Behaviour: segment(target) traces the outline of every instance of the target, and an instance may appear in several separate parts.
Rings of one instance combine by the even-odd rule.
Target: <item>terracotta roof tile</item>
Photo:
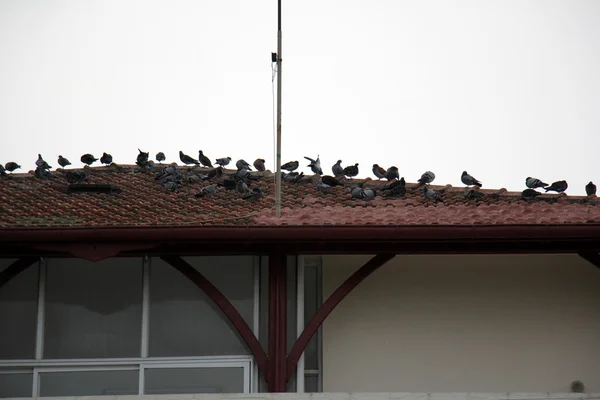
[[[311,177],[300,183],[282,183],[282,218],[276,218],[274,207],[274,188],[272,174],[267,171],[261,181],[256,183],[266,195],[254,203],[244,200],[234,191],[223,190],[200,199],[193,196],[199,189],[212,183],[189,184],[185,178],[181,190],[177,193],[168,192],[154,179],[161,168],[146,173],[133,166],[114,166],[87,168],[88,176],[86,183],[115,185],[120,189],[119,193],[67,193],[68,184],[61,171],[53,172],[57,179],[39,180],[32,173],[8,175],[0,178],[0,228],[87,227],[151,226],[252,225],[440,225],[509,224],[600,224],[600,203],[595,196],[587,197],[545,194],[529,202],[520,199],[520,193],[499,189],[481,189],[482,199],[466,199],[464,187],[432,186],[435,190],[444,191],[444,202],[436,203],[425,200],[416,184],[407,183],[407,195],[403,198],[387,198],[378,196],[372,201],[355,200],[340,187],[333,188],[329,194],[320,193],[314,185],[316,177]],[[364,181],[355,179],[346,181],[347,187],[362,183],[380,188],[387,183],[368,179]],[[185,176],[191,172],[193,168],[179,167]]]

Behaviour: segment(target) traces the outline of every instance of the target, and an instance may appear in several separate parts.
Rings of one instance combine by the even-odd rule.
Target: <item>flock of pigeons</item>
[[[217,184],[204,187],[194,195],[200,198],[215,193],[222,188],[239,192],[243,199],[255,200],[264,194],[258,186],[252,187],[252,181],[259,181],[262,175],[251,173],[252,167],[245,160],[241,159],[235,162],[236,171]],[[343,179],[357,176],[359,172],[358,163],[344,167],[339,159],[332,167],[332,175],[324,175],[319,156],[315,159],[303,157],[309,161],[308,166],[315,175],[321,176],[315,187],[323,193],[329,193],[332,187],[344,186]],[[189,183],[198,183],[222,178],[224,172],[223,168],[232,162],[231,156],[215,159],[215,167],[209,158],[200,149],[197,160],[179,150],[179,159],[185,165],[203,166],[211,169],[205,174],[188,174],[186,178]],[[406,193],[406,183],[403,177],[399,176],[398,167],[392,166],[386,169],[375,163],[371,170],[378,180],[384,179],[389,182],[380,189],[381,195],[390,197],[403,197]],[[551,186],[537,178],[527,177],[525,183],[527,188],[521,194],[521,198],[528,200],[534,199],[542,193],[534,189],[542,188],[546,191],[563,192],[569,187],[565,180],[553,182]],[[181,188],[184,177],[175,162],[161,169],[156,179],[167,191],[177,191]],[[435,180],[435,174],[427,170],[418,180],[424,198],[433,201],[443,201],[442,195],[428,186]],[[299,161],[291,161],[281,165],[282,180],[291,183],[299,183],[304,177],[304,173],[295,171],[300,167]],[[72,163],[60,154],[57,163],[63,168],[62,172],[69,183],[79,183],[85,180],[87,176],[86,170],[63,170]],[[371,200],[377,196],[379,190],[361,185],[345,189],[354,199]],[[53,174],[49,171],[52,167],[38,154],[34,176],[41,179],[55,178]],[[109,165],[113,163],[113,157],[105,151],[100,159],[96,158],[91,154],[83,154],[79,160],[88,167],[99,160],[101,164]],[[136,160],[136,165],[145,170],[156,167],[155,161],[149,159],[149,153],[139,150]],[[463,170],[460,181],[468,187],[482,187],[482,183]],[[11,173],[22,167],[14,162],[9,162],[4,165],[0,164],[0,176],[7,175],[7,171]],[[265,160],[259,158],[254,161],[253,166],[256,171],[265,172]],[[587,196],[596,194],[596,185],[590,181],[585,188]],[[466,192],[466,198],[480,198],[484,194],[475,190],[470,190]],[[159,151],[155,158],[160,163],[166,160],[165,154]]]

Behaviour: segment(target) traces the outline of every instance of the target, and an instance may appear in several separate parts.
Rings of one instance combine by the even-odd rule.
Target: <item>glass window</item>
[[[80,371],[40,372],[39,376],[40,382],[40,396],[90,396],[113,395],[138,395],[139,370],[104,370],[102,371]]]
[[[38,275],[39,267],[36,263],[16,276],[0,288],[0,319],[3,327],[10,326],[10,329],[0,329],[0,359],[34,359],[35,351],[37,316],[37,309]],[[0,259],[0,271],[6,269],[14,260]]]
[[[318,393],[319,391],[319,376],[317,375],[308,375],[306,376],[305,377],[305,393]]]
[[[221,310],[205,295],[203,291],[178,271],[158,258],[152,258],[150,278],[149,357],[235,355],[250,354],[244,343]],[[245,320],[252,328],[253,310],[253,256],[233,256],[231,257],[185,257],[186,261],[200,272],[229,299]]]
[[[6,373],[0,372],[0,398],[19,397],[32,397],[33,373]]]
[[[201,393],[244,393],[244,369],[241,367],[228,367],[210,368],[159,368],[145,369],[145,394],[178,394]]]
[[[114,258],[94,263],[79,259],[48,259],[46,291],[44,350],[44,358],[54,359],[69,358],[113,358],[140,357],[141,342],[142,258]]]
[[[304,319],[305,325],[309,323],[320,307],[320,297],[318,293],[319,289],[318,287],[319,281],[318,276],[319,268],[315,265],[307,265],[305,268],[305,310]],[[319,353],[318,349],[319,337],[320,332],[316,332],[309,342],[305,350],[305,369],[315,370],[319,370]]]

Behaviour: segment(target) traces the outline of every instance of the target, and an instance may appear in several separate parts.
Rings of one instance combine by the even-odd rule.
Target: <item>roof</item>
[[[216,182],[188,183],[187,176],[207,172],[207,168],[179,167],[185,177],[180,192],[167,192],[155,178],[163,167],[144,172],[136,166],[119,166],[113,165],[106,167],[85,167],[88,174],[85,184],[112,185],[120,190],[85,192],[68,192],[69,185],[60,169],[53,173],[56,179],[37,179],[32,172],[0,177],[0,229],[45,228],[121,227],[228,226],[366,226],[447,225],[460,226],[483,225],[517,225],[600,224],[600,203],[595,196],[575,196],[544,194],[531,201],[522,200],[519,192],[509,192],[504,189],[479,189],[482,198],[467,198],[465,187],[440,186],[432,185],[433,189],[443,192],[443,202],[436,203],[424,199],[417,184],[407,183],[407,194],[402,198],[389,198],[378,196],[372,201],[355,200],[342,187],[332,188],[330,193],[322,193],[314,186],[320,177],[310,176],[299,183],[282,182],[282,203],[281,218],[275,217],[273,173],[266,171],[259,182],[251,182],[261,188],[265,195],[256,201],[244,200],[235,190],[225,190],[203,197],[194,197],[199,189]],[[388,182],[382,181],[349,179],[344,181],[346,188],[359,184],[379,188]],[[225,174],[235,172],[225,169]]]

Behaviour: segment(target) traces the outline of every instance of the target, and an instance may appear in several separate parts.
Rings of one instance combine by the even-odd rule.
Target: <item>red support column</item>
[[[24,257],[19,259],[14,262],[0,273],[0,288],[10,281],[12,279],[29,267],[40,259],[37,257]]]
[[[268,362],[269,366],[268,383],[268,392],[286,392],[287,387],[286,360],[287,345],[286,341],[287,315],[287,284],[286,280],[287,270],[287,258],[285,254],[269,254],[269,304],[268,327],[269,332],[268,339]]]

